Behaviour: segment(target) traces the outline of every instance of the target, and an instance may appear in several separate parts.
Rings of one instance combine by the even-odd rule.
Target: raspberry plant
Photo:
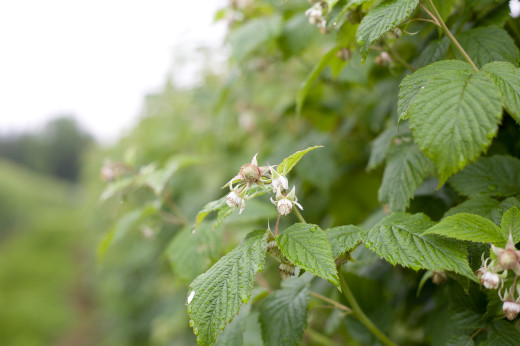
[[[246,91],[232,88],[233,78],[244,78],[244,84],[261,79],[264,69],[269,76],[294,73],[297,68],[287,60],[297,60],[308,72],[289,100],[268,104],[289,119],[278,125],[279,138],[264,143],[265,151],[288,154],[285,137],[304,120],[328,135],[326,140],[319,136],[316,144],[279,161],[258,163],[264,156],[262,143],[255,143],[257,153],[249,163],[237,164],[224,187],[228,192],[203,207],[190,223],[169,193],[178,170],[205,161],[177,155],[161,168],[119,170],[102,197],[109,198],[135,186],[144,186],[155,193],[154,201],[131,214],[136,221],[171,210],[167,220],[183,227],[166,250],[177,277],[195,277],[185,294],[189,320],[199,344],[242,344],[252,325],[260,325],[261,338],[266,345],[294,345],[302,343],[421,344],[519,344],[520,336],[517,317],[520,312],[520,253],[514,245],[520,241],[520,142],[517,129],[520,122],[520,53],[517,45],[520,33],[506,1],[404,0],[331,0],[306,3],[235,2],[218,15],[230,21],[229,40],[236,65],[246,77],[232,77],[215,109],[217,113],[234,89],[236,98]],[[366,218],[354,224],[342,223],[344,187],[357,182],[340,178],[352,169],[341,162],[366,164],[366,170],[382,179],[377,195],[381,208],[365,211]],[[213,248],[220,240],[218,233],[228,218],[238,221],[256,208],[261,211],[240,243],[219,259]],[[349,135],[362,141],[373,138],[369,156],[352,159],[364,148],[350,149]],[[242,129],[248,133],[245,143],[258,133],[242,103]],[[308,174],[305,169],[292,171],[301,160],[320,172],[305,184],[297,176]],[[104,251],[117,236],[117,229],[104,239]],[[225,160],[217,160],[211,167],[230,166]],[[332,150],[337,158],[325,160]],[[266,90],[257,89],[256,98]]]

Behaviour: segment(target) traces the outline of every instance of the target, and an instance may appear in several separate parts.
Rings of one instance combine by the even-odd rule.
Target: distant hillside
[[[6,160],[0,159],[0,238],[14,228],[32,222],[37,214],[42,217],[45,214],[51,214],[57,208],[72,208],[75,204],[74,187],[69,183],[60,180],[56,178],[35,173],[26,168]]]

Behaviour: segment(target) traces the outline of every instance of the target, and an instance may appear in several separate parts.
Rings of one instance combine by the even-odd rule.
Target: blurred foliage
[[[82,129],[72,116],[60,116],[48,122],[43,129],[33,132],[6,135],[0,138],[0,157],[6,158],[25,166],[40,173],[52,175],[71,181],[77,181],[79,177],[81,162],[84,153],[92,142],[92,137]]]

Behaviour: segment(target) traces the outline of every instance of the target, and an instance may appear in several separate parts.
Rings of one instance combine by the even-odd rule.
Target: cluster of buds
[[[226,197],[226,202],[228,206],[235,208],[240,208],[239,214],[244,210],[246,200],[254,197],[259,194],[259,188],[262,193],[266,192],[274,194],[276,199],[271,198],[271,200],[276,206],[279,214],[284,216],[289,214],[292,210],[294,204],[303,210],[302,206],[298,204],[294,185],[290,192],[287,178],[282,174],[278,173],[274,167],[270,166],[258,166],[257,155],[255,155],[250,163],[243,165],[237,175],[225,185],[230,187],[230,191]]]
[[[520,252],[516,248],[511,233],[504,249],[491,244],[491,249],[496,256],[496,260],[491,260],[491,258],[484,259],[484,254],[482,260],[482,266],[477,272],[477,276],[486,289],[496,289],[500,287],[498,294],[503,303],[502,309],[506,317],[510,320],[515,319],[520,312],[520,285],[516,285],[517,278],[520,274]],[[512,271],[515,276],[514,282],[509,288],[505,288],[505,280],[508,274],[508,271]],[[515,289],[518,297],[515,300]],[[504,289],[506,294],[501,294]]]
[[[323,16],[323,6],[322,2],[318,2],[313,5],[313,6],[306,10],[305,15],[309,17],[309,23],[313,25],[316,25],[317,28],[319,28],[321,33],[325,33],[326,27],[326,21],[324,17]]]

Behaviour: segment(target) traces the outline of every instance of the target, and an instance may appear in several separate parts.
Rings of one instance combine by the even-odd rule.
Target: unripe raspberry
[[[432,282],[437,285],[443,284],[447,280],[447,276],[445,272],[436,270],[433,271]]]
[[[502,309],[506,317],[510,320],[512,320],[516,318],[520,312],[520,303],[513,301],[505,301],[503,304]]]
[[[247,183],[252,183],[256,182],[260,178],[261,174],[260,170],[258,166],[252,163],[248,164],[246,164],[241,167],[240,173],[244,179]]]

